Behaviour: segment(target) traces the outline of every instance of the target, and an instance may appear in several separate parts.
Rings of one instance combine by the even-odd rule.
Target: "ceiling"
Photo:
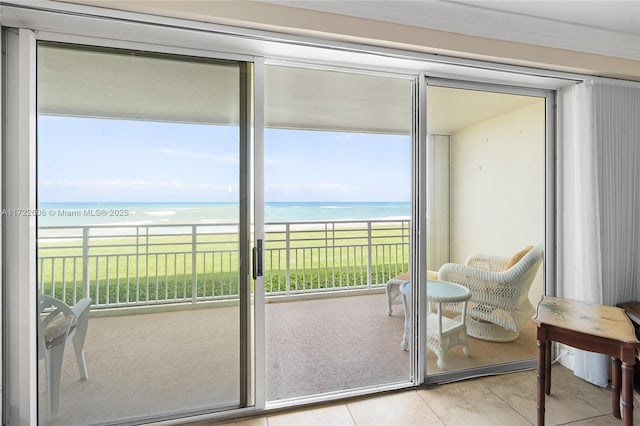
[[[509,94],[429,86],[427,94],[427,118],[428,134],[450,135],[469,126],[486,121],[499,116],[525,108],[535,103],[545,103],[544,98]]]
[[[615,32],[634,34],[640,37],[640,1],[634,0],[586,0],[526,1],[485,0],[481,1],[460,1],[450,2],[466,6],[478,8],[486,10],[545,19],[554,22],[578,25],[587,28],[598,28]]]
[[[96,51],[45,44],[38,47],[38,111],[43,114],[121,119],[197,123],[237,126],[239,106],[238,99],[239,69],[236,65],[205,61],[191,61],[121,52]],[[265,70],[265,126],[279,128],[408,135],[411,131],[411,80],[364,74],[268,65]],[[527,106],[535,102],[542,102],[541,98],[465,90],[429,87],[427,117],[430,133],[449,134],[471,125]]]
[[[237,70],[232,67],[200,62],[173,61],[136,55],[117,55],[48,46],[39,49],[39,112],[49,114],[233,125],[238,122],[238,107],[229,102],[236,96]],[[267,127],[377,133],[410,134],[411,101],[409,80],[353,73],[270,65],[265,71],[265,123]],[[545,29],[548,37],[555,34],[550,28],[560,24],[574,30],[579,26],[584,31],[576,31],[576,39],[583,37],[592,30],[639,38],[635,49],[640,49],[640,32],[636,10],[640,11],[640,0],[628,1],[490,1],[475,2],[427,1],[294,1],[282,0],[275,3],[416,25],[444,25],[449,31],[463,23],[466,30],[475,28],[468,24],[483,13],[482,28],[492,27],[489,16],[498,17],[504,24],[502,28],[511,29],[525,18],[542,19],[552,26]],[[473,124],[542,101],[538,98],[465,90],[429,88],[427,115],[430,133],[449,134]],[[533,27],[520,27],[520,35],[533,31]],[[465,13],[452,16],[452,8]],[[612,6],[605,10],[601,7],[605,4]]]
[[[440,0],[339,0],[257,0],[262,2],[363,18],[437,30],[578,51],[628,59],[640,60],[640,0],[462,0],[458,1]]]

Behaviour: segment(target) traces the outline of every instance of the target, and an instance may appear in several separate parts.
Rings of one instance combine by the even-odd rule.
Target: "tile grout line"
[[[565,423],[559,424],[556,426],[568,426],[572,425],[581,424],[586,421],[591,420],[602,418],[607,418],[610,416],[606,414],[602,414],[600,415],[594,416],[576,420]]]
[[[491,393],[494,395],[506,405],[511,410],[526,421],[527,422],[532,425],[536,424],[532,422],[519,411],[514,408],[508,401],[503,398],[484,382],[480,384],[482,384],[483,388],[484,387]]]
[[[346,408],[348,412],[354,426],[356,426],[358,425],[356,420],[350,408],[348,403],[344,403],[346,404],[343,404]]]
[[[426,398],[422,397],[421,393],[422,394],[426,394],[426,392],[418,392],[416,389],[416,394],[433,413],[437,419],[441,422],[442,425],[446,426],[447,424],[438,414],[428,402]]]

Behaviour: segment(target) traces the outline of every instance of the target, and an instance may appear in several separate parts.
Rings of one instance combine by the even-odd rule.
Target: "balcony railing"
[[[238,272],[239,252],[237,224],[182,225],[85,226],[79,227],[41,227],[38,231],[37,281],[40,290],[72,304],[86,295],[91,297],[94,308],[124,307],[215,300],[236,299],[238,294]],[[301,222],[267,223],[265,229],[265,292],[269,296],[376,287],[408,268],[409,246],[409,220],[372,220],[365,221]]]

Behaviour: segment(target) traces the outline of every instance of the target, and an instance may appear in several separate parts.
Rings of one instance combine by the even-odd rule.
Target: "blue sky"
[[[238,133],[236,127],[191,124],[49,116],[38,117],[38,198],[40,202],[133,202],[238,202]],[[285,201],[410,201],[410,140],[408,136],[267,129],[265,133],[265,198],[266,202]]]

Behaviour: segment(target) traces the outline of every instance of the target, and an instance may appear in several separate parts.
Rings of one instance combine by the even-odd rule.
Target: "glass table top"
[[[460,301],[469,299],[471,295],[470,290],[463,286],[455,283],[444,281],[429,280],[426,282],[427,290],[427,300],[432,301]],[[411,282],[407,282],[400,286],[399,290],[403,295],[411,295]]]

